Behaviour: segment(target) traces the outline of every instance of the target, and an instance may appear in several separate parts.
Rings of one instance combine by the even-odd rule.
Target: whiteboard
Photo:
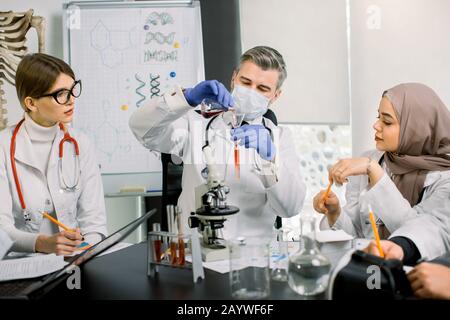
[[[82,80],[82,93],[76,102],[73,127],[87,134],[95,145],[102,174],[139,173],[161,171],[160,155],[155,152],[151,152],[140,144],[133,135],[128,125],[128,119],[133,112],[150,100],[160,96],[174,86],[190,87],[204,79],[204,67],[200,7],[199,2],[149,1],[143,2],[72,2],[64,6],[65,48],[65,57],[74,70],[76,77]]]

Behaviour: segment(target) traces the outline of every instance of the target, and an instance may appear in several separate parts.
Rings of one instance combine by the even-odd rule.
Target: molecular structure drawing
[[[100,19],[90,33],[91,46],[100,53],[101,60],[104,65],[110,68],[115,68],[123,63],[123,51],[135,46],[136,42],[135,37],[136,33],[135,28],[126,31],[122,30],[111,30],[107,28],[103,22]]]
[[[145,87],[145,83],[138,74],[135,74],[135,78],[138,82],[139,83],[135,91],[138,96],[139,97],[137,102],[136,103],[136,107],[139,108],[144,101],[145,101],[146,97],[142,92],[144,87]]]
[[[152,41],[156,41],[158,44],[162,45],[166,43],[170,45],[173,44],[175,35],[175,32],[172,32],[166,36],[160,32],[152,33],[154,32],[147,32],[146,37],[144,44],[148,44],[152,42]]]
[[[106,156],[110,162],[115,152],[119,149],[118,140],[120,136],[120,131],[111,122],[108,117],[111,112],[111,106],[109,100],[104,100],[102,104],[102,109],[105,116],[104,121],[100,123],[98,127],[95,131],[94,136],[96,143],[96,148]]]
[[[156,74],[150,73],[149,76],[149,81],[150,93],[148,97],[151,99],[152,98],[156,96],[160,96],[161,89],[160,88],[161,84],[160,79],[161,81],[161,77],[160,74]],[[139,108],[143,103],[146,99],[147,97],[144,92],[144,89],[146,85],[146,83],[139,74],[135,73],[135,78],[138,83],[135,92],[138,98],[137,102],[136,103],[136,108]],[[175,72],[171,72],[174,74],[170,77],[174,77],[176,76]]]
[[[161,25],[172,24],[174,23],[174,21],[172,17],[169,13],[165,12],[157,13],[159,12],[153,12],[147,17],[146,22],[147,24],[158,25],[159,22]]]
[[[161,75],[157,74],[154,75],[150,73],[150,94],[151,94],[150,98],[152,98],[155,96],[160,96],[160,84],[161,84],[159,80],[160,76]]]

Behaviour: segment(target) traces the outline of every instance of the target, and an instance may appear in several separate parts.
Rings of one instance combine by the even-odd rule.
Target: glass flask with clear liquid
[[[310,296],[319,294],[325,291],[328,285],[331,262],[326,256],[321,253],[317,246],[315,235],[315,216],[301,213],[300,217],[301,239],[303,244],[297,252],[289,257],[288,270],[288,284],[294,291],[303,296]]]

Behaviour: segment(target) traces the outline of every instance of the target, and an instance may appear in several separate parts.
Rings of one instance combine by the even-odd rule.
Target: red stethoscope
[[[61,123],[59,123],[60,129],[64,132],[64,136],[59,143],[59,174],[61,189],[65,191],[73,192],[77,189],[79,182],[80,174],[79,153],[79,149],[77,141],[71,136],[65,126]],[[27,213],[22,191],[17,172],[15,160],[16,140],[17,134],[19,130],[25,119],[22,119],[17,125],[14,130],[12,136],[11,141],[10,152],[11,164],[15,183],[17,191],[21,205],[24,217],[26,221],[31,221],[29,213]],[[73,185],[68,185],[64,177],[63,172],[63,160],[64,142],[72,143],[74,147],[75,153],[74,155],[75,159],[75,180]]]

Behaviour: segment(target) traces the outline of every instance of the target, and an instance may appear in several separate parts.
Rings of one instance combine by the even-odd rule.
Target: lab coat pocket
[[[29,215],[31,220],[26,222],[25,225],[25,230],[32,233],[37,233],[40,231],[40,227],[42,223],[43,217],[41,211],[43,210],[39,209],[31,208],[26,210]]]

